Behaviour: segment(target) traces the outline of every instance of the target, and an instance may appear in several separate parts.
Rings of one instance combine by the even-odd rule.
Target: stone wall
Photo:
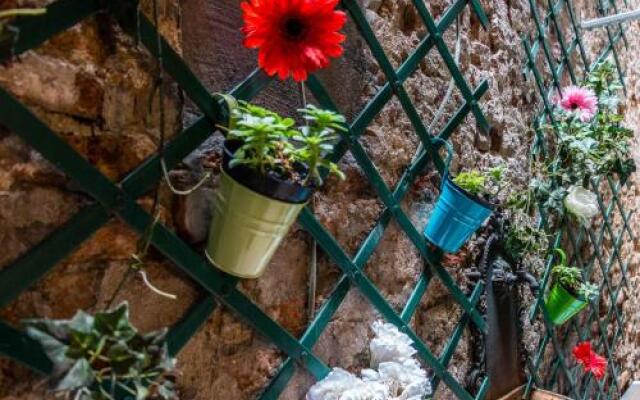
[[[119,179],[155,151],[159,138],[158,104],[148,113],[156,68],[154,61],[119,30],[109,17],[99,16],[82,23],[0,69],[0,86],[7,88],[110,178]],[[458,155],[452,168],[507,163],[511,179],[522,186],[528,179],[529,126],[536,99],[532,82],[523,80],[520,33],[531,29],[528,0],[521,0],[482,1],[491,23],[486,32],[468,10],[461,16],[459,40],[454,26],[444,35],[452,52],[459,47],[461,69],[473,87],[486,77],[491,87],[481,102],[493,128],[489,136],[480,134],[471,115],[452,138]],[[9,132],[0,132],[0,238],[6,250],[0,255],[0,268],[9,264],[88,203],[71,182]],[[283,354],[221,306],[180,354],[178,382],[182,399],[251,399],[257,396],[281,363]],[[123,224],[114,220],[53,270],[47,277],[0,311],[0,317],[14,324],[29,316],[70,317],[76,309],[98,310],[106,306],[124,275],[138,237]],[[255,65],[255,54],[241,47],[239,1],[159,0],[162,32],[182,53],[201,80],[213,91],[226,91],[238,83]],[[307,284],[311,244],[309,235],[296,226],[285,240],[262,279],[242,282],[239,288],[295,336],[302,334],[309,319]],[[341,165],[348,178],[342,182],[331,178],[314,197],[315,215],[352,256],[384,208],[349,153]],[[128,278],[114,301],[129,300],[134,322],[142,330],[156,329],[176,322],[204,294],[174,266],[152,250],[146,260],[150,279],[161,289],[178,295],[176,302],[152,294],[135,275]],[[370,323],[379,317],[358,291],[352,290],[313,350],[328,364],[354,370],[366,365]],[[365,132],[361,140],[388,185],[393,185],[413,158],[418,140],[398,101],[392,101]],[[368,275],[393,305],[399,308],[406,301],[424,265],[408,238],[392,222],[366,269]],[[383,73],[350,25],[347,56],[321,75],[347,116],[356,115],[384,82]],[[366,15],[393,64],[397,67],[426,33],[410,0],[364,0]],[[173,197],[164,185],[160,191],[162,220],[197,247],[205,240],[210,194],[217,184],[215,176],[207,187],[185,198]],[[436,354],[442,350],[462,311],[437,279],[430,287],[411,324]],[[434,49],[404,86],[429,126],[446,93],[451,77]],[[639,359],[637,334],[638,308],[633,288],[639,285],[637,243],[626,246],[625,253],[636,252],[630,266],[632,287],[625,289],[625,310],[630,331],[619,353],[629,378]],[[42,380],[16,364],[2,359],[0,363],[0,400],[42,399]],[[220,135],[216,135],[172,173],[172,178],[185,186],[199,179],[203,168],[219,169]],[[436,195],[436,181],[428,175],[413,188],[402,206],[418,227],[424,225]],[[194,119],[195,109],[180,94],[172,84],[166,84],[166,132],[171,135]],[[639,132],[640,64],[633,58],[640,39],[629,34],[631,48],[625,57],[629,78],[628,124]],[[298,88],[290,82],[273,84],[256,101],[287,113],[300,104]],[[448,370],[463,383],[472,370],[473,341],[466,332]],[[340,275],[324,254],[319,253],[316,309],[329,294]],[[300,400],[314,380],[300,369],[281,398],[287,400]],[[465,269],[472,257],[448,260],[448,272],[465,288]],[[459,105],[462,97],[455,89],[442,118],[431,125],[436,132]],[[428,1],[431,12],[439,17],[451,2],[447,0]],[[635,208],[637,190],[637,185],[626,191],[626,202]],[[38,2],[0,0],[0,7],[33,4]],[[590,1],[576,3],[587,16],[593,13]],[[536,346],[539,328],[526,338],[529,346]],[[442,384],[436,399],[453,398]],[[588,42],[595,52],[602,43],[596,37]],[[151,1],[144,4],[148,16]],[[148,207],[150,197],[141,201]]]
[[[640,299],[638,295],[640,288],[640,237],[637,232],[640,225],[640,216],[638,212],[640,205],[640,178],[636,172],[630,187],[626,189],[623,202],[628,209],[635,211],[629,222],[635,234],[634,240],[629,240],[629,236],[625,236],[626,242],[622,254],[622,259],[628,262],[628,272],[629,284],[621,294],[617,304],[622,307],[625,325],[622,345],[617,348],[616,352],[621,366],[619,384],[624,387],[632,380],[640,380],[640,316]],[[640,61],[636,56],[640,50],[640,44],[637,39],[640,34],[640,26],[637,22],[629,25],[627,37],[631,39],[629,43],[629,48],[622,57],[627,73],[627,96],[625,125],[635,130],[634,153],[636,165],[640,165]],[[616,223],[616,232],[622,229],[622,222],[618,219]],[[631,8],[636,10],[640,5],[636,0]],[[622,279],[619,275],[616,279]]]

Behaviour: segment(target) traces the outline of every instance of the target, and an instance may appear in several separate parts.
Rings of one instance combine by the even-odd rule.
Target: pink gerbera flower
[[[564,110],[568,112],[577,115],[582,122],[588,122],[594,117],[597,111],[598,100],[592,89],[571,86],[564,89],[561,97],[556,99],[556,103]]]

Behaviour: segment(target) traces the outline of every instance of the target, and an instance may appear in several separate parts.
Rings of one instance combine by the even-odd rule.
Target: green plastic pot
[[[561,285],[555,284],[552,288],[546,300],[546,305],[551,321],[557,326],[562,325],[586,307],[587,303],[584,299],[580,299],[573,295]]]
[[[291,226],[306,203],[291,203],[271,198],[252,190],[231,177],[224,169],[220,179],[220,185],[215,195],[212,220],[207,248],[205,252],[210,262],[220,269],[232,275],[243,278],[256,278],[262,275],[271,258]]]

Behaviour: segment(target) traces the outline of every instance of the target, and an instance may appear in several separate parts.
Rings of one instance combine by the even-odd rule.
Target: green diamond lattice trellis
[[[358,288],[383,317],[413,338],[420,356],[433,369],[435,387],[442,381],[460,399],[482,398],[488,386],[486,378],[478,393],[472,395],[446,370],[469,319],[482,331],[486,331],[485,323],[475,306],[483,289],[479,283],[468,297],[439,263],[442,254],[431,251],[420,233],[401,209],[399,203],[417,176],[431,160],[441,172],[443,166],[433,134],[426,129],[403,85],[431,49],[435,47],[450,71],[465,102],[437,135],[447,139],[470,111],[485,132],[489,127],[477,102],[489,86],[484,82],[474,89],[469,87],[441,36],[468,4],[485,27],[488,21],[477,0],[456,0],[438,21],[434,20],[422,0],[415,0],[414,4],[429,33],[397,71],[393,68],[355,0],[344,0],[342,4],[359,30],[388,80],[350,124],[333,157],[337,160],[350,150],[386,208],[352,260],[307,208],[301,215],[298,222],[310,233],[343,273],[332,293],[298,341],[236,288],[237,280],[216,269],[162,224],[156,226],[151,239],[152,244],[211,295],[197,303],[169,333],[170,352],[177,353],[207,319],[218,304],[223,304],[265,337],[288,357],[262,395],[262,399],[276,399],[284,389],[298,367],[304,368],[317,379],[323,378],[330,370],[311,350],[350,288]],[[96,202],[84,208],[62,227],[0,273],[0,306],[5,305],[40,278],[113,216],[120,218],[141,235],[152,222],[152,217],[135,202],[161,179],[160,161],[157,155],[150,158],[118,184],[111,182],[6,91],[0,88],[0,123],[18,135],[75,181]],[[17,34],[11,47],[15,55],[35,47],[53,35],[66,29],[98,12],[111,12],[124,29],[137,37],[194,102],[204,115],[166,146],[163,157],[170,168],[200,145],[212,132],[216,123],[225,122],[226,108],[206,90],[181,59],[158,34],[153,25],[144,15],[137,13],[137,3],[124,0],[113,2],[94,0],[59,0],[49,6],[44,16],[16,20]],[[406,170],[393,191],[386,185],[357,138],[395,94],[426,149]],[[428,264],[403,310],[397,313],[362,271],[392,218],[408,236]],[[440,279],[465,312],[441,355],[436,357],[409,326],[409,322],[433,277]],[[52,365],[39,348],[22,333],[0,321],[0,353],[17,360],[42,373],[49,373]],[[257,69],[230,93],[236,97],[249,100],[269,84],[269,79]],[[320,104],[327,108],[336,108],[319,79],[311,76],[308,86]],[[3,59],[12,55],[6,50]]]
[[[542,289],[530,313],[531,322],[540,317],[544,324],[544,331],[534,353],[529,355],[527,362],[528,377],[526,393],[530,393],[533,386],[549,388],[567,394],[576,399],[613,399],[621,397],[621,388],[618,383],[618,370],[615,355],[616,345],[624,333],[624,323],[617,300],[623,285],[628,287],[627,264],[622,258],[621,249],[626,235],[633,240],[633,233],[628,223],[631,212],[626,212],[619,198],[623,185],[610,177],[591,179],[591,188],[597,195],[602,218],[601,226],[590,229],[572,227],[564,221],[551,231],[553,247],[563,245],[574,253],[569,261],[584,268],[584,278],[601,280],[599,295],[581,318],[572,320],[565,328],[557,329],[550,323],[544,304],[544,289],[550,284],[550,271],[554,262],[552,255],[548,257],[541,285]],[[534,124],[535,137],[531,155],[543,160],[547,154],[547,141],[542,126],[549,123],[557,135],[550,97],[556,90],[569,83],[579,85],[585,74],[600,62],[610,57],[615,61],[620,80],[624,84],[624,75],[618,55],[618,45],[626,40],[622,26],[605,28],[607,45],[593,62],[589,61],[571,0],[547,0],[541,16],[539,2],[529,0],[531,14],[536,29],[530,37],[523,37],[526,60],[525,77],[532,76],[541,100],[541,110]],[[591,340],[595,350],[608,358],[607,374],[602,381],[595,381],[591,375],[584,375],[575,364],[569,361],[571,348],[578,340]],[[619,11],[615,0],[598,0],[593,2],[600,16]],[[621,224],[620,232],[614,232],[613,221],[617,214]],[[541,212],[540,226],[548,227],[547,217]],[[604,246],[605,238],[611,242],[608,258]],[[567,21],[567,33],[562,29],[561,20]],[[612,281],[618,273],[620,277],[619,282]],[[594,326],[597,333],[593,335],[592,330]]]
[[[442,381],[460,399],[483,398],[488,386],[487,378],[474,397],[446,369],[469,320],[486,333],[485,321],[475,308],[483,287],[478,283],[468,298],[440,264],[441,254],[430,250],[419,232],[400,208],[399,203],[417,176],[431,159],[438,170],[443,171],[434,134],[425,128],[403,85],[434,46],[445,62],[465,101],[437,135],[447,139],[470,111],[484,131],[489,127],[477,102],[487,89],[486,81],[473,89],[468,86],[441,36],[468,4],[485,27],[488,22],[477,0],[455,0],[439,20],[434,20],[422,0],[412,0],[429,33],[397,70],[393,69],[355,0],[343,0],[342,4],[359,30],[388,80],[349,125],[349,130],[335,151],[334,157],[337,161],[347,150],[351,151],[386,208],[354,257],[350,258],[307,208],[298,219],[343,273],[331,294],[299,340],[295,338],[234,287],[238,281],[210,266],[199,253],[193,250],[162,224],[157,225],[151,239],[153,245],[208,292],[208,296],[195,304],[179,323],[172,327],[169,334],[169,350],[175,355],[207,319],[218,304],[224,304],[288,356],[262,395],[262,399],[276,399],[286,386],[296,369],[302,367],[318,380],[326,375],[329,369],[311,350],[350,289],[357,288],[385,318],[414,338],[420,356],[433,370],[435,388]],[[109,181],[5,90],[0,89],[0,123],[21,137],[76,182],[96,202],[84,208],[61,228],[44,240],[24,256],[0,271],[0,307],[7,304],[40,278],[115,215],[142,235],[154,219],[136,203],[136,199],[148,192],[162,177],[158,155],[151,157],[118,184]],[[202,117],[174,138],[165,148],[164,159],[169,167],[174,166],[207,138],[217,122],[226,121],[225,105],[217,102],[158,33],[148,19],[136,12],[137,4],[124,0],[113,2],[98,0],[59,0],[49,6],[46,15],[16,20],[17,33],[10,45],[0,46],[2,60],[37,46],[52,36],[99,12],[111,12],[125,29],[136,35],[154,57],[158,57],[167,73],[177,82],[203,113]],[[393,190],[387,187],[358,140],[359,135],[395,94],[426,149],[407,169]],[[397,313],[367,277],[363,270],[392,218],[408,236],[428,264],[401,312]],[[409,322],[433,278],[439,278],[464,311],[441,355],[435,356],[409,326]],[[0,352],[42,373],[50,373],[51,363],[33,342],[16,329],[0,321]],[[249,100],[269,84],[269,79],[257,69],[230,93],[237,97]],[[311,77],[307,85],[323,107],[336,108],[318,78]],[[535,372],[530,383],[543,384]],[[620,206],[613,183],[609,182],[614,193],[615,203]],[[551,338],[555,346],[559,344],[553,336],[546,335],[545,344]],[[561,355],[558,359],[563,370],[568,371]],[[538,46],[528,52],[535,57]]]

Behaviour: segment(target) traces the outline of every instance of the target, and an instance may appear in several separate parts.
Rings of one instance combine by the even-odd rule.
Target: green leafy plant
[[[619,91],[622,87],[616,78],[617,74],[615,67],[610,61],[603,61],[587,77],[585,86],[593,90],[598,99],[598,110],[594,118],[586,122],[559,110],[553,115],[557,122],[554,126],[557,133],[557,141],[552,149],[552,158],[547,164],[538,166],[535,179],[530,183],[530,190],[544,210],[562,217],[565,213],[563,202],[570,186],[579,186],[588,187],[589,181],[592,177],[617,174],[623,183],[636,169],[635,163],[631,155],[631,140],[634,132],[622,126],[623,116],[619,110]],[[552,130],[551,125],[546,128]]]
[[[546,232],[537,226],[533,218],[521,211],[513,211],[511,217],[509,227],[506,234],[504,248],[514,260],[521,260],[528,257],[542,258],[548,248],[548,238]]]
[[[585,86],[591,88],[599,98],[599,103],[601,104],[610,104],[609,103],[601,101],[602,97],[610,95],[623,88],[618,79],[617,70],[613,62],[609,60],[604,60],[603,62],[599,63],[587,77]]]
[[[139,400],[150,399],[177,399],[174,389],[172,372],[176,362],[169,357],[165,339],[166,330],[141,334],[130,324],[128,303],[123,303],[112,311],[96,313],[94,317],[80,310],[71,320],[36,319],[24,321],[27,333],[30,337],[39,342],[54,365],[53,391],[69,393],[75,400],[115,400],[117,392],[128,394]]]
[[[552,181],[535,178],[530,181],[529,187],[535,197],[542,207],[547,213],[551,213],[558,216],[562,216],[565,212],[563,202],[563,200],[567,193],[567,189],[561,186],[554,187]]]
[[[230,168],[240,165],[244,165],[264,174],[269,171],[290,179],[293,161],[293,147],[289,140],[295,133],[292,128],[296,122],[290,118],[284,118],[277,114],[264,108],[247,103],[242,102],[233,111],[228,133],[228,137],[242,142],[230,163]]]
[[[494,197],[498,195],[503,188],[503,184],[505,168],[501,165],[481,172],[477,170],[465,171],[458,173],[456,177],[452,180],[456,185],[473,195],[485,197]]]
[[[344,175],[336,164],[325,158],[325,155],[329,153],[338,139],[337,132],[341,131],[345,132],[344,124],[346,121],[344,117],[331,111],[321,109],[309,104],[306,108],[298,110],[309,124],[300,128],[300,134],[292,136],[294,140],[300,143],[300,147],[294,153],[296,160],[302,162],[308,167],[309,173],[307,179],[314,179],[317,184],[322,184],[320,167],[326,168],[329,172],[335,174],[344,180]]]
[[[285,118],[270,110],[244,102],[240,102],[233,110],[228,130],[228,139],[239,140],[242,144],[235,153],[230,168],[240,165],[244,165],[255,170],[261,174],[273,174],[279,178],[293,180],[305,185],[312,183],[321,184],[322,168],[344,179],[344,176],[336,164],[326,158],[333,148],[338,139],[338,132],[346,130],[344,117],[332,111],[320,109],[312,105],[298,111],[306,121],[306,125],[295,128],[295,121],[291,118]],[[306,172],[301,171],[300,165],[304,165]]]
[[[574,266],[568,266],[566,253],[562,249],[556,248],[555,250],[560,257],[560,263],[556,265],[552,269],[552,275],[555,282],[563,287],[571,293],[587,300],[592,300],[598,293],[598,287],[590,283],[583,282],[580,269]]]

